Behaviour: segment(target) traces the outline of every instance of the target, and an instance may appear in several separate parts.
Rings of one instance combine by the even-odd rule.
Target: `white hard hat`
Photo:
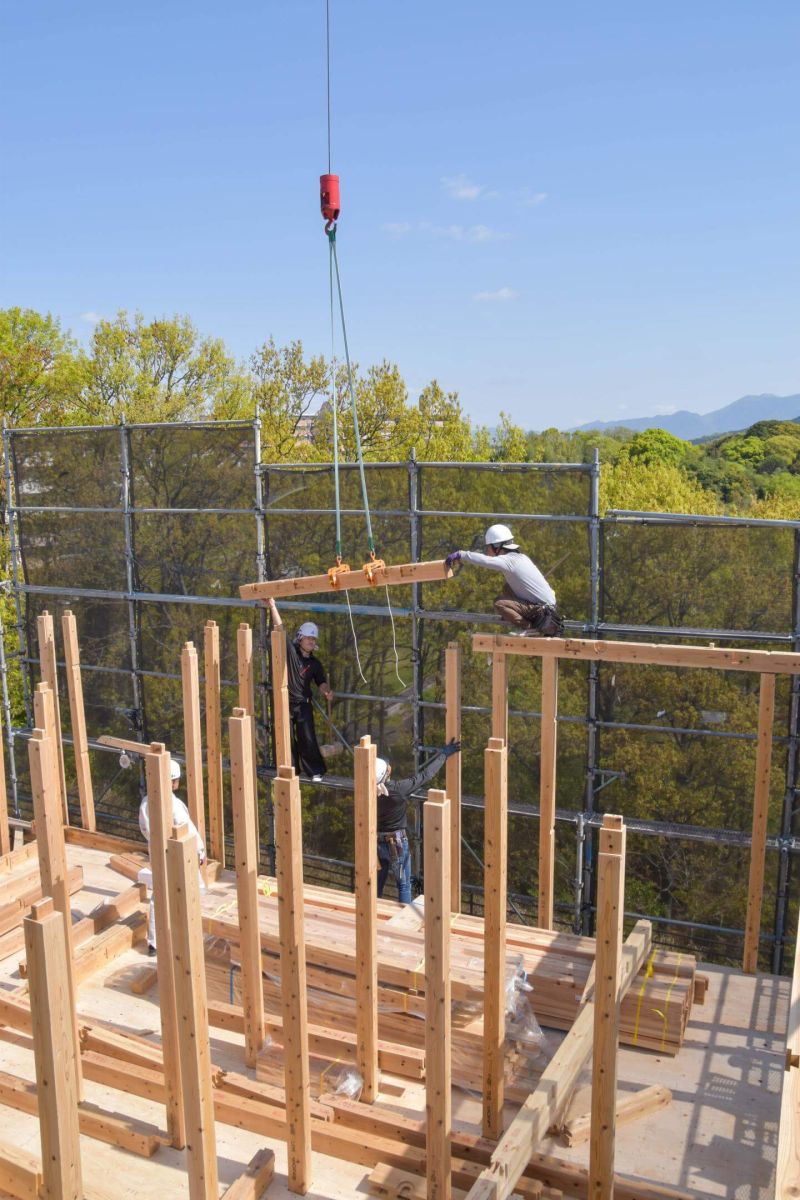
[[[170,777],[172,781],[180,780],[181,776],[181,767],[177,760],[171,757],[170,760]]]
[[[485,544],[494,546],[501,545],[508,549],[515,550],[520,548],[514,541],[513,534],[508,526],[501,524],[494,524],[487,529],[485,535]]]
[[[319,633],[317,625],[312,622],[304,622],[297,631],[295,638],[297,640],[303,637],[310,637],[315,639],[319,639]]]
[[[389,763],[382,758],[377,757],[375,763],[375,780],[377,785],[379,785],[385,780],[389,767]]]

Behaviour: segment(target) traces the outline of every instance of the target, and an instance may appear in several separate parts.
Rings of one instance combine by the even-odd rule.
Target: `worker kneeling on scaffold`
[[[407,807],[412,794],[422,788],[434,778],[448,757],[460,751],[460,742],[453,740],[429,760],[413,777],[401,781],[391,782],[392,767],[385,759],[378,757],[375,764],[377,797],[377,833],[379,866],[377,885],[378,897],[382,896],[390,869],[397,884],[399,903],[411,904],[410,852],[407,831]]]
[[[170,758],[170,774],[172,785],[172,805],[171,826],[167,834],[171,837],[172,827],[188,825],[190,833],[196,838],[199,863],[201,866],[205,862],[206,852],[205,846],[184,802],[176,794],[181,776],[181,766],[174,758]],[[151,883],[151,891],[148,920],[147,934],[148,948],[151,955],[156,953],[156,934],[154,902]],[[139,815],[139,825],[141,833],[149,845],[150,837],[149,806],[148,797],[146,794],[140,804]],[[205,890],[205,884],[201,876],[200,882],[201,890]]]
[[[451,568],[458,562],[467,562],[500,572],[504,577],[503,593],[493,601],[495,610],[504,622],[515,627],[514,632],[522,636],[562,637],[564,632],[564,622],[557,610],[555,592],[534,562],[520,550],[508,526],[495,523],[486,530],[485,537],[486,553],[456,550],[446,556],[446,565]]]
[[[323,665],[314,655],[318,640],[318,627],[312,622],[304,622],[291,641],[287,635],[287,675],[291,723],[293,764],[298,773],[308,776],[315,782],[320,782],[327,769],[317,740],[311,696],[311,686],[313,682],[330,705],[334,698],[334,694],[328,683]],[[282,628],[283,624],[274,598],[270,597],[268,601],[274,628]]]

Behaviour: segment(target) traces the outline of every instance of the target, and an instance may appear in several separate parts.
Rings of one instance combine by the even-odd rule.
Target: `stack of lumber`
[[[306,886],[304,908],[310,1018],[324,1025],[353,1029],[354,1005],[355,946],[354,897],[347,893]],[[507,935],[507,972],[512,973],[521,965],[533,987],[532,1005],[540,1024],[558,1029],[571,1028],[594,963],[594,939],[509,924]],[[682,1042],[695,993],[695,959],[690,955],[654,950],[624,999],[621,1015],[622,1043],[676,1055]],[[423,931],[391,920],[398,915],[397,905],[380,901],[377,939],[379,1036],[406,1045],[421,1045],[425,976]],[[451,940],[451,978],[454,1009],[453,1047],[482,1044],[483,960],[483,920],[459,914],[453,918]],[[231,875],[223,873],[214,887],[203,897],[204,931],[230,943],[235,961],[238,936],[235,884]],[[277,898],[275,880],[260,880],[259,915],[264,973],[277,985],[279,947]],[[232,975],[217,963],[209,969],[209,983],[215,996],[230,1001]]]
[[[29,914],[32,905],[43,898],[36,843],[32,842],[0,858],[0,961],[20,951],[24,945],[23,919]],[[83,871],[81,867],[75,867],[68,872],[67,879],[70,895],[82,889],[83,883]]]

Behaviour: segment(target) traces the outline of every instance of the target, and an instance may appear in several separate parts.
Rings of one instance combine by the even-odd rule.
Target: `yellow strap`
[[[319,1091],[321,1094],[324,1090],[323,1085],[327,1073],[334,1067],[341,1064],[342,1060],[337,1059],[330,1062],[326,1068],[320,1073],[319,1080]]]
[[[633,1035],[633,1046],[637,1045],[639,1030],[641,1010],[644,994],[648,980],[652,977],[654,969],[653,966],[656,950],[653,948],[645,969],[643,980],[638,993],[636,1012]]]
[[[662,1051],[666,1047],[667,1027],[667,1017],[669,1010],[670,1000],[672,991],[678,979],[678,972],[682,957],[682,952],[679,952],[674,977],[668,988],[665,1004],[665,1013],[659,1013],[663,1021],[663,1030],[661,1044]]]
[[[218,907],[213,914],[214,917],[224,914],[234,908],[237,900],[233,899]]]
[[[265,877],[261,877],[258,890],[263,896],[268,897],[273,894],[272,887],[269,879]]]

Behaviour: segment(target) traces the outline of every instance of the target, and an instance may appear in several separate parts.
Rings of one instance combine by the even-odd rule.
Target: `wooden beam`
[[[162,743],[153,743],[145,759],[150,839],[149,844],[157,945],[157,965],[162,1044],[166,1082],[166,1110],[167,1130],[172,1145],[177,1149],[184,1148],[186,1141],[181,1080],[181,1067],[178,1042],[178,1014],[168,892],[166,857],[167,838],[172,828],[172,793],[168,753]]]
[[[32,733],[28,746],[34,817],[36,823],[40,878],[44,894],[50,897],[62,923],[66,958],[65,965],[68,1014],[72,1027],[71,1045],[74,1057],[73,1072],[77,1085],[78,1099],[82,1098],[83,1091],[78,1042],[77,1001],[77,988],[73,949],[69,875],[67,867],[60,797],[57,790],[56,749],[53,739],[38,727]]]
[[[202,844],[207,846],[203,772],[198,652],[191,641],[185,643],[181,655],[181,666],[185,760],[187,784],[187,805],[191,819],[198,831]]]
[[[451,1200],[451,1147],[452,1125],[451,1090],[450,886],[449,873],[451,858],[449,801],[445,792],[430,789],[424,807],[425,986],[426,1008],[425,1016],[427,1166],[428,1200]]]
[[[446,759],[445,770],[445,790],[451,803],[451,911],[461,912],[461,781],[462,759],[460,751]],[[461,651],[459,642],[449,642],[445,652],[445,742],[461,741]]]
[[[468,1200],[507,1200],[548,1129],[560,1122],[576,1083],[591,1055],[594,1017],[594,1003],[591,999],[580,1009],[571,1029],[543,1072],[535,1089],[523,1104],[493,1152],[491,1165],[484,1170],[468,1194]],[[621,996],[626,993],[649,953],[652,935],[650,922],[639,920],[623,946],[620,988]]]
[[[252,718],[251,726],[254,815],[257,852],[260,846],[259,795],[257,769],[257,749],[256,726],[257,716],[255,700],[255,678],[253,652],[253,627],[247,623],[240,623],[237,635],[238,695],[239,707],[245,710]]]
[[[275,832],[277,856],[278,905],[286,1099],[288,1182],[289,1191],[304,1195],[311,1187],[311,1135],[306,968],[303,898],[302,819],[299,781],[291,766],[280,765],[274,783]]]
[[[786,652],[728,649],[714,647],[682,646],[669,644],[549,638],[519,638],[500,635],[474,634],[472,642],[473,652],[502,653],[526,657],[553,657],[576,660],[697,668],[710,668],[776,674],[800,674],[800,655]]]
[[[785,1069],[783,1078],[777,1150],[775,1200],[789,1200],[800,1195],[800,936],[796,936],[796,942],[789,1000],[785,1054]]]
[[[39,1111],[43,1182],[42,1196],[49,1200],[83,1200],[78,1113],[78,1080],[75,1069],[76,1058],[67,961],[67,947],[62,916],[54,910],[50,901],[42,901],[25,921],[25,936],[29,978],[30,1001]]]
[[[747,973],[756,973],[758,965],[759,942],[763,896],[767,831],[769,808],[773,726],[775,702],[775,675],[762,674],[760,681],[757,746],[747,911],[746,919],[742,970]]]
[[[237,901],[237,913],[240,930],[240,946],[245,1034],[245,1058],[248,1065],[254,1068],[265,1039],[264,1000],[261,967],[261,957],[257,883],[258,873],[258,850],[255,832],[252,756],[252,716],[237,707],[229,721],[232,803]]]
[[[260,1200],[264,1194],[273,1178],[275,1157],[273,1151],[267,1148],[262,1148],[255,1154],[244,1171],[228,1188],[224,1194],[224,1200]]]
[[[0,725],[0,857],[8,855],[12,852],[11,837],[8,814],[4,743],[3,738],[2,725]]]
[[[220,691],[220,654],[219,629],[215,621],[207,621],[204,628],[204,650],[208,792],[209,837],[211,855],[225,868],[224,820]]]
[[[627,1124],[639,1119],[669,1105],[672,1101],[672,1092],[662,1085],[652,1085],[635,1092],[617,1095],[615,1114],[616,1125]],[[563,1125],[556,1132],[568,1146],[577,1145],[588,1140],[591,1134],[591,1114],[587,1113],[574,1117],[569,1117]]]
[[[616,1122],[617,1058],[619,1039],[619,1018],[621,1001],[620,982],[624,905],[626,833],[621,816],[605,814],[599,836],[596,953],[596,981],[595,985],[589,1187],[590,1200],[613,1200],[614,1166]]]
[[[3,1140],[0,1144],[0,1191],[22,1200],[38,1200],[43,1184],[41,1163],[39,1158]]]
[[[556,658],[544,657],[542,661],[540,750],[540,830],[539,853],[538,908],[538,927],[550,930],[554,927],[555,816],[556,808],[557,711],[558,705],[558,662]]]
[[[63,750],[54,627],[52,615],[46,610],[37,619],[37,626],[42,682],[47,684],[51,690],[54,717],[53,734],[55,747],[55,758],[60,797],[62,805],[64,823],[69,825],[68,802]]]
[[[68,608],[62,615],[62,626],[74,756],[82,826],[88,830],[94,830],[96,826],[94,801],[80,664],[80,655],[75,616]]]
[[[496,651],[492,656],[492,699],[491,736],[503,740],[507,745],[508,741],[508,661],[504,652]]]
[[[272,630],[270,635],[273,709],[273,723],[275,746],[275,760],[277,766],[292,766],[291,735],[291,724],[288,695],[287,652],[287,639],[283,626]]]
[[[501,739],[491,738],[484,754],[485,783],[484,844],[484,1014],[483,1069],[483,1136],[496,1139],[501,1135],[503,1122],[505,1053],[507,869],[507,749]]]
[[[130,852],[141,853],[146,852],[146,843],[141,838],[134,840],[96,831],[85,830],[78,826],[64,826],[64,835],[66,843],[93,849],[101,850],[110,854],[122,854]]]
[[[187,1162],[190,1200],[207,1200],[218,1195],[218,1176],[203,941],[199,887],[199,865],[197,839],[187,824],[174,827],[166,850],[170,919],[175,969],[176,998],[179,1012],[179,1050],[186,1132]]]
[[[151,744],[139,742],[134,740],[121,738],[108,735],[102,735],[97,739],[99,744],[130,753],[145,755],[151,750]]]
[[[371,568],[371,579],[364,570],[357,570],[337,575],[335,585],[328,574],[252,583],[240,586],[240,596],[247,600],[264,600],[270,597],[277,599],[317,593],[427,582],[452,578],[452,571],[446,567],[445,559],[433,561]]]
[[[379,1083],[378,1058],[377,947],[377,836],[376,747],[367,734],[355,749],[354,788],[355,892],[355,991],[358,1067],[363,1079],[362,1100],[371,1105],[377,1098]]]

